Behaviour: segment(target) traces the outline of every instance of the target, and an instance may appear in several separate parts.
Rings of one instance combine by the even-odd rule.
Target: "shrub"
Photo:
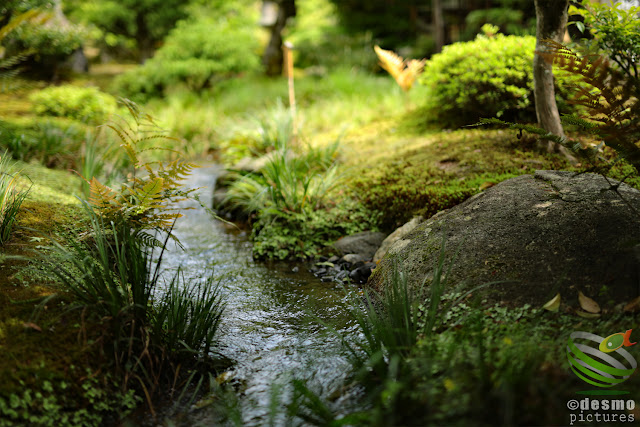
[[[116,111],[116,101],[114,97],[94,87],[89,87],[81,88],[69,85],[50,87],[34,93],[30,96],[30,100],[34,103],[34,109],[37,114],[63,117],[94,122],[100,122],[106,120],[108,116]]]
[[[149,97],[160,96],[169,88],[179,85],[183,85],[194,91],[213,86],[216,81],[238,73],[257,70],[260,63],[257,53],[258,47],[253,33],[238,19],[215,19],[206,17],[195,20],[183,21],[171,32],[155,56],[138,69],[126,73],[116,80],[116,87],[128,96]]]
[[[75,168],[77,164],[77,157],[82,140],[85,136],[84,130],[80,124],[76,123],[70,124],[68,120],[46,118],[33,120],[26,122],[0,122],[0,147],[7,149],[14,159],[27,162],[34,159],[48,167]]]
[[[536,121],[533,85],[532,64],[535,47],[535,36],[505,36],[501,34],[480,35],[473,41],[452,44],[444,47],[442,53],[435,55],[428,61],[420,81],[430,89],[426,109],[431,118],[447,126],[458,126],[475,123],[480,117],[496,116],[513,120]],[[558,73],[556,97],[560,111],[568,112],[565,93],[562,89],[569,81],[577,83],[577,79],[571,79]]]

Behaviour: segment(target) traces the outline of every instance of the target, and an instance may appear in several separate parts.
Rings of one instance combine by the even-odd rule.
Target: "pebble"
[[[309,269],[310,272],[320,279],[322,283],[335,282],[341,283],[348,282],[352,282],[361,284],[366,282],[370,275],[376,264],[357,254],[348,254],[340,258],[334,256],[330,258],[322,257],[317,260]]]

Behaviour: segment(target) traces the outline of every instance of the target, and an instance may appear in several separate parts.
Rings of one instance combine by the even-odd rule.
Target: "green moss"
[[[452,207],[479,192],[504,180],[540,169],[571,169],[570,165],[560,157],[541,153],[534,150],[532,140],[518,140],[514,133],[501,131],[473,130],[466,129],[452,132],[442,132],[414,139],[407,150],[400,146],[384,158],[359,166],[361,172],[353,185],[367,207],[382,214],[380,225],[388,230],[401,225],[415,215],[431,216],[441,210]],[[405,134],[403,138],[411,138],[411,134]]]
[[[79,310],[70,310],[72,298],[58,287],[48,274],[40,268],[36,258],[46,247],[49,238],[58,239],[70,234],[76,235],[84,228],[82,224],[83,216],[77,199],[71,196],[69,189],[80,187],[80,178],[67,171],[51,170],[36,164],[20,164],[33,183],[32,190],[19,213],[17,227],[10,240],[0,250],[0,331],[0,426],[19,425],[99,425],[107,414],[126,412],[138,402],[132,393],[122,391],[109,372],[101,372],[108,365],[101,354],[100,344],[104,329],[100,322]]]

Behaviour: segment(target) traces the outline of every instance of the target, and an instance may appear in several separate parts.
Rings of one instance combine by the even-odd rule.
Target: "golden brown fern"
[[[155,124],[152,117],[141,112],[136,104],[128,100],[123,100],[133,119],[133,124],[126,121],[121,123],[111,122],[105,125],[114,131],[121,141],[121,146],[133,166],[133,171],[118,190],[107,187],[93,177],[89,183],[89,203],[108,221],[118,222],[125,221],[137,232],[144,234],[144,230],[156,230],[166,232],[175,239],[171,233],[172,223],[182,215],[171,205],[187,199],[197,199],[193,193],[196,189],[184,190],[181,183],[197,165],[178,159],[166,164],[162,162],[145,162],[140,158],[141,153],[151,150],[168,150],[163,147],[143,147],[149,141],[166,139],[175,140],[165,134],[163,130]]]
[[[382,49],[376,45],[374,49],[380,61],[380,66],[388,72],[396,81],[403,91],[408,91],[422,71],[426,62],[426,59],[418,60],[413,59],[406,61],[401,57],[392,51]]]
[[[640,86],[638,80],[623,74],[614,68],[604,56],[598,55],[589,55],[581,56],[567,47],[552,40],[545,40],[546,45],[550,48],[548,52],[538,52],[545,60],[574,75],[580,76],[584,86],[574,86],[577,95],[569,102],[584,106],[588,112],[588,120],[573,116],[565,116],[563,121],[579,126],[593,134],[599,136],[605,144],[613,148],[640,172],[640,96]]]

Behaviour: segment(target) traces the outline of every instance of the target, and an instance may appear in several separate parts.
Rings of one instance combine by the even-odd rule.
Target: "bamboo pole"
[[[297,117],[296,106],[293,71],[294,71],[293,62],[293,56],[292,51],[294,47],[292,43],[286,41],[283,46],[284,51],[285,65],[288,81],[288,91],[290,108],[292,119],[293,133],[292,137],[294,144],[297,136]]]

